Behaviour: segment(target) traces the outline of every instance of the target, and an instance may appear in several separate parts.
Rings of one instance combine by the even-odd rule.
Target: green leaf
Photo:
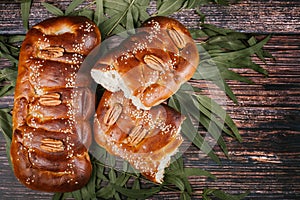
[[[69,198],[73,198],[72,192],[67,192],[69,193],[55,193],[52,198],[52,200],[64,200]]]
[[[192,122],[190,117],[187,117],[182,124],[182,133],[196,146],[202,151],[214,160],[215,162],[220,163],[220,161],[218,157],[213,151],[212,147],[207,143],[201,135],[200,135]],[[187,116],[189,115],[187,111],[185,109],[181,109],[179,106],[183,104],[179,104],[176,100],[176,98],[174,94],[169,100],[169,101],[168,105],[176,110],[181,113]]]
[[[201,105],[201,103],[196,100],[195,99],[192,95],[187,94],[178,92],[176,95],[180,103],[191,116],[205,127],[206,129],[217,142],[218,144],[222,149],[226,156],[228,155],[228,152],[226,144],[221,135],[221,131],[223,128],[223,124],[219,122],[219,120],[212,114],[213,110],[208,110]],[[226,115],[222,116],[219,116],[222,120],[225,116]],[[219,125],[218,127],[216,126]]]
[[[118,176],[115,182],[116,185],[123,186],[126,184],[130,177],[130,176],[124,173],[123,173],[119,176]]]
[[[120,20],[122,17],[122,13],[119,13],[110,18],[106,20],[102,23],[100,25],[101,34],[103,39],[104,39],[112,33],[112,32],[117,26],[120,21]]]
[[[93,154],[93,157],[99,162],[96,162],[97,166],[97,167],[101,167],[104,165],[101,163],[104,163],[106,158],[107,153],[105,149],[96,144],[93,144],[90,149],[90,150]]]
[[[180,195],[180,200],[191,200],[191,196],[186,192],[182,192]]]
[[[133,15],[131,10],[128,10],[126,20],[126,29],[129,31],[134,29],[134,22]]]
[[[91,192],[94,188],[95,190],[95,186],[92,190],[92,188],[89,188],[89,186],[84,186],[84,187],[80,189],[81,195],[83,200],[88,199],[96,199],[96,195],[95,192],[90,193],[90,190]]]
[[[144,199],[149,197],[161,191],[161,187],[154,187],[147,189],[131,189],[123,187],[117,185],[113,185],[113,186],[117,191],[126,196],[130,198],[139,199]]]
[[[204,139],[198,132],[194,127],[194,126],[189,118],[188,118],[183,122],[182,127],[182,131],[187,138],[202,151],[214,160],[215,162],[220,163],[220,161],[217,155],[214,153],[212,148]]]
[[[155,14],[162,16],[167,16],[173,14],[182,10],[183,9],[189,9],[196,8],[202,4],[203,4],[203,2],[198,0],[160,0],[161,1],[157,1],[157,13]]]
[[[188,177],[183,177],[182,180],[184,182],[185,186],[187,192],[191,195],[193,194],[193,190],[190,182],[189,181]]]
[[[223,108],[210,98],[206,96],[202,95],[198,95],[197,97],[200,103],[205,107],[210,110],[212,110],[213,107],[213,113],[217,115],[219,117],[223,118],[225,123],[231,130],[234,134],[237,140],[241,142],[242,140],[242,138],[235,123],[234,122],[231,118],[226,112]],[[224,118],[225,115],[225,120]]]
[[[11,54],[0,51],[0,57],[1,57],[5,58],[9,60],[16,65],[17,65],[18,61],[16,58],[11,55]]]
[[[21,3],[21,14],[22,18],[23,26],[24,27],[27,32],[29,28],[29,19],[30,9],[32,2],[32,0],[22,0]]]
[[[106,156],[107,154],[108,166],[113,167],[115,166],[116,160],[115,156],[108,153],[107,152]]]
[[[225,91],[225,92],[233,102],[237,104],[238,102],[238,101],[235,95],[229,86],[228,83],[223,80],[218,81],[214,80],[213,82],[220,88]]]
[[[98,164],[97,168],[97,172],[96,175],[97,173],[97,178],[101,180],[108,181],[110,180],[105,176],[104,171],[105,170],[104,166],[99,166]]]
[[[207,44],[212,45],[217,45],[221,47],[222,48],[226,48],[230,50],[238,50],[246,47],[246,45],[241,41],[243,40],[247,40],[248,38],[248,36],[246,34],[237,32],[229,32],[231,33],[227,33],[224,37],[224,35],[217,35],[209,38],[206,42]]]
[[[231,68],[249,68],[265,75],[267,75],[267,71],[251,61],[251,56],[258,52],[262,52],[261,47],[268,41],[268,37],[259,43],[256,44],[256,39],[249,39],[249,35],[235,32],[231,30],[222,29],[212,25],[202,24],[202,30],[193,30],[193,36],[205,35],[209,36],[205,43],[199,44],[197,45],[200,55],[200,62],[199,67],[193,77],[195,79],[211,81],[224,91],[233,102],[237,103],[237,99],[230,87],[226,82],[226,80],[236,80],[252,84],[251,80],[231,70]]]
[[[140,21],[144,22],[144,21],[150,17],[146,10],[147,9],[143,10],[140,10]]]
[[[78,16],[84,16],[91,20],[93,19],[94,11],[93,10],[83,9],[78,11]],[[71,14],[73,14],[72,12]]]
[[[184,168],[184,173],[187,177],[192,176],[204,176],[214,179],[216,179],[216,177],[209,172],[205,170],[198,168]]]
[[[25,38],[25,35],[10,35],[7,39],[8,41],[7,42],[11,44],[14,43],[22,42]],[[18,48],[17,48],[18,50],[20,49]]]
[[[163,0],[158,4],[157,5],[157,15],[163,16],[167,16],[174,13],[178,11],[182,8],[185,1],[186,0],[175,0],[177,1],[171,0]]]
[[[184,169],[184,165],[183,158],[181,157],[177,158],[177,160],[175,157],[171,158],[175,160],[172,162],[172,166],[175,166],[175,169],[179,170],[182,174]]]
[[[103,0],[96,0],[95,18],[94,20],[98,27],[105,19],[104,14],[104,9]]]
[[[185,190],[185,186],[184,182],[181,180],[182,179],[178,177],[173,175],[166,174],[164,180],[164,184],[171,184],[175,185],[179,190],[180,188],[180,191],[184,191]]]
[[[42,2],[42,4],[46,9],[46,10],[56,16],[63,16],[64,14],[64,12],[55,6],[51,4],[44,2]]]
[[[5,136],[8,140],[9,144],[12,137],[12,117],[10,113],[9,115],[10,110],[8,109],[0,109],[0,129],[1,131]]]
[[[4,53],[8,53],[9,55],[10,51],[8,47],[8,44],[6,44],[2,42],[0,42],[1,44],[1,51]]]
[[[133,30],[133,28],[137,28],[142,22],[149,18],[149,14],[147,13],[147,9],[149,5],[150,1],[148,0],[136,1],[138,0],[121,0],[117,1],[107,0],[103,1],[104,13],[107,19],[102,21],[99,26],[102,34],[102,38],[105,38],[109,36],[114,34],[118,34],[123,32]]]
[[[83,199],[81,194],[80,190],[77,190],[72,192],[72,196],[77,200],[82,200]]]
[[[69,5],[65,11],[65,15],[68,15],[74,11],[76,7],[77,7],[85,1],[86,0],[73,0]]]
[[[232,195],[220,190],[214,189],[205,189],[203,192],[203,197],[214,196],[212,197],[217,197],[218,199],[225,200],[241,200],[245,198],[249,193],[250,192],[248,192],[241,194],[236,195]]]
[[[128,167],[127,171],[132,174],[132,176],[136,177],[140,177],[140,175],[141,175],[139,171],[132,167],[133,166],[129,164]]]
[[[134,4],[131,10],[131,12],[135,28],[136,27],[140,27],[141,24],[139,20],[140,14],[140,12],[139,7],[138,7]]]
[[[114,199],[117,200],[121,200],[121,198],[119,194],[120,193],[115,193],[114,195]]]
[[[188,1],[187,2],[187,6],[186,4],[185,8],[188,9],[196,8],[201,5],[202,2],[198,0],[190,0]]]
[[[9,85],[5,85],[1,88],[0,89],[0,97],[1,97],[13,94],[14,90],[14,84],[7,84]]]
[[[199,29],[189,29],[190,35],[191,33],[192,38],[197,39],[202,38],[206,38],[207,36],[207,35],[203,30]],[[196,44],[196,45],[200,45],[198,44],[200,43]]]
[[[217,34],[225,35],[229,32],[231,32],[231,30],[220,28],[216,27],[215,25],[207,24],[201,24],[201,27],[208,30],[212,31]],[[214,35],[210,35],[208,36],[212,36]]]
[[[116,192],[116,191],[112,185],[113,184],[108,184],[107,186],[103,187],[98,191],[96,193],[97,197],[101,198],[108,199],[112,198]]]
[[[124,18],[132,7],[135,1],[136,0],[131,0],[130,4],[126,7],[126,9],[121,12],[120,15],[119,14],[116,18],[114,15],[114,21],[113,21],[114,23],[109,29],[105,35],[109,36],[117,26]]]
[[[217,58],[213,58],[216,59],[222,59],[223,57],[227,59],[225,60],[234,60],[243,57],[247,57],[252,55],[259,51],[269,40],[270,38],[270,36],[267,36],[267,37],[258,43],[250,47],[237,51],[234,52],[218,53],[211,55],[213,57],[219,57]]]
[[[136,178],[133,184],[132,189],[140,189],[140,182],[138,178]]]
[[[116,173],[114,169],[111,169],[109,172],[108,177],[109,175],[109,179],[111,183],[115,183],[117,178],[116,177]]]
[[[55,193],[52,198],[52,200],[61,200],[62,199],[63,193]]]
[[[128,8],[129,3],[125,1],[121,0],[123,1],[115,1],[111,0],[108,0],[104,1],[104,6],[107,10],[107,8],[109,9],[113,9],[117,11],[122,11],[126,10],[127,6]]]
[[[256,44],[257,42],[256,38],[253,36],[249,39],[247,40],[249,41],[247,41],[250,46],[252,46]],[[257,52],[256,51],[256,55],[263,61],[265,61],[264,54],[263,56],[263,51],[262,50]]]
[[[17,70],[15,69],[8,68],[4,68],[0,70],[0,81],[4,80],[11,81],[13,83],[17,82],[16,81],[17,75]]]
[[[268,71],[252,61],[250,57],[246,58],[242,60],[238,60],[240,61],[237,63],[233,63],[229,66],[232,68],[248,68],[253,70],[257,72],[266,76],[268,75]]]
[[[6,152],[8,160],[9,163],[12,168],[12,166],[10,156],[10,149],[12,137],[12,116],[9,114],[10,110],[11,109],[0,109],[0,130],[2,133],[5,139],[6,143]]]
[[[229,135],[229,136],[234,137],[231,131],[227,129],[224,125],[225,118],[227,117],[226,111],[221,107],[220,109],[215,108],[217,107],[212,107],[210,102],[209,102],[205,105],[204,106],[197,97],[202,95],[195,95],[198,101],[197,104],[195,101],[195,107],[199,107],[198,108],[201,112],[203,115],[200,116],[200,120],[207,124],[206,120],[211,121],[217,125],[221,130]],[[212,98],[211,101],[213,101]]]
[[[140,186],[140,182],[138,178],[137,177],[134,181],[133,186],[132,184],[132,189],[140,189],[141,187]],[[128,198],[128,200],[134,200],[134,198]]]
[[[248,83],[249,84],[253,84],[253,80],[252,82],[249,78],[242,76],[239,74],[233,71],[229,70],[225,68],[223,68],[221,72],[221,75],[223,79],[228,80],[236,80],[242,82]]]
[[[92,173],[90,177],[90,179],[86,186],[82,188],[81,194],[82,192],[83,199],[94,198],[96,197],[96,188],[97,166],[95,163],[92,163],[93,165]]]

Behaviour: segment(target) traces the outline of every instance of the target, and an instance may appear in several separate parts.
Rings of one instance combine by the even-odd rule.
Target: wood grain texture
[[[233,104],[230,100],[226,100],[223,105],[237,124],[243,137],[243,144],[227,138],[230,159],[226,159],[218,150],[218,154],[222,157],[222,165],[218,165],[202,154],[193,146],[189,148],[184,157],[187,166],[204,168],[208,170],[218,177],[217,181],[213,181],[202,178],[192,177],[193,187],[197,194],[193,199],[199,199],[204,187],[212,187],[222,189],[233,194],[247,191],[251,191],[247,199],[281,199],[300,199],[300,57],[300,2],[296,0],[268,0],[246,0],[227,7],[211,5],[203,7],[201,11],[207,15],[207,22],[223,27],[230,28],[244,32],[250,32],[258,34],[275,33],[265,47],[277,60],[268,60],[264,63],[254,58],[256,62],[268,70],[269,76],[265,77],[250,70],[239,70],[240,73],[254,81],[252,85],[232,81],[228,82],[239,100],[239,105]],[[0,199],[50,199],[52,194],[33,191],[22,186],[15,178],[8,164],[5,149],[5,141],[1,134],[0,139]],[[0,34],[17,34],[24,33],[21,20],[18,1],[0,1]],[[40,21],[50,16],[40,4],[44,0],[36,0],[33,5],[30,21],[31,25]],[[197,27],[199,20],[198,16],[192,11],[184,11],[173,16],[189,27]],[[180,194],[172,192],[162,192],[151,199],[178,199]],[[12,105],[13,97],[0,98],[0,106]],[[62,9],[68,4],[68,0],[52,1],[55,5],[60,5]],[[7,67],[9,62],[0,58],[0,67]],[[153,1],[150,13],[154,8],[155,4]]]
[[[296,0],[242,0],[238,3],[236,3],[229,6],[213,5],[208,5],[201,7],[200,11],[206,15],[206,22],[220,26],[220,27],[229,28],[243,32],[260,33],[274,33],[291,34],[300,33],[300,1]],[[20,34],[24,33],[20,13],[20,7],[19,0],[0,0],[0,25],[1,23],[0,32],[3,34]],[[51,16],[41,4],[43,2],[50,3],[64,10],[71,0],[47,0],[34,0],[33,3],[34,12],[31,12],[29,20],[29,24],[32,25],[46,18]],[[175,17],[184,23],[188,27],[197,27],[199,23],[199,15],[188,10],[176,14]],[[155,10],[156,2],[152,1],[149,11],[152,14]],[[86,0],[84,5],[86,5],[94,0]]]

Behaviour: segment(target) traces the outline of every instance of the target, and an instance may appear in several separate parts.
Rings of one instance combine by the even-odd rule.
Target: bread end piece
[[[159,183],[163,183],[164,170],[170,163],[171,157],[175,155],[179,150],[179,147],[184,140],[180,134],[180,127],[186,117],[164,104],[153,107],[149,110],[138,110],[129,99],[125,98],[122,92],[113,93],[105,91],[97,109],[94,125],[94,136],[97,143],[104,148],[111,154],[122,158],[130,163],[133,167],[141,172],[145,177],[154,182]]]
[[[199,58],[197,47],[189,32],[184,26],[174,19],[163,17],[154,17],[147,20],[137,32],[126,39],[117,47],[112,49],[106,54],[100,57],[94,66],[91,72],[94,80],[108,90],[112,92],[123,91],[126,98],[131,99],[133,104],[139,109],[143,109],[148,110],[152,107],[160,104],[166,100],[178,91],[181,85],[187,81],[192,77],[198,66]]]

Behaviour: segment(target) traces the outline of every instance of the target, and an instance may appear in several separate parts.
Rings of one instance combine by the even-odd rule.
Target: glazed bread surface
[[[99,58],[99,59],[91,71],[92,78],[98,83],[111,92],[123,91],[126,98],[131,99],[133,104],[138,108],[149,110],[152,106],[158,105],[170,97],[179,89],[181,85],[192,77],[198,66],[199,60],[198,50],[188,30],[180,23],[174,19],[166,17],[152,17],[147,20],[137,32],[126,39],[118,46],[105,55]]]
[[[90,120],[94,107],[94,97],[89,87],[91,82],[89,68],[80,67],[83,61],[90,51],[100,43],[100,32],[94,23],[85,17],[59,17],[47,19],[32,27],[27,34],[21,48],[18,69],[18,76],[15,91],[13,114],[13,132],[11,148],[11,158],[15,175],[24,185],[32,189],[50,192],[70,192],[81,188],[88,182],[92,169],[88,152],[88,148],[91,142],[91,129]]]
[[[179,135],[181,125],[185,117],[176,111],[164,104],[153,107],[149,110],[136,109],[131,100],[126,98],[125,97],[122,91],[113,93],[106,91],[102,97],[97,109],[94,121],[94,137],[97,143],[113,155],[120,157],[129,162],[133,167],[141,172],[144,176],[150,180],[158,183],[162,183],[164,175],[164,170],[170,163],[171,156],[172,156],[178,152],[178,148],[181,144],[183,140],[180,134]]]

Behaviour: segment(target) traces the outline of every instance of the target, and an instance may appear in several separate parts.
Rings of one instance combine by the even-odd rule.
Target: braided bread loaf
[[[88,88],[91,82],[89,76],[89,69],[82,68],[81,64],[89,52],[100,43],[100,32],[93,22],[84,17],[59,17],[46,20],[32,27],[29,31],[21,47],[13,113],[13,132],[11,148],[11,158],[15,175],[23,184],[32,189],[50,192],[67,192],[79,189],[88,182],[92,168],[87,150],[91,142],[91,129],[89,121],[94,107],[93,103],[94,97],[92,93]]]
[[[174,19],[163,17],[153,17],[142,24],[142,29],[138,29],[137,33],[124,40],[119,46],[106,55],[100,58],[91,71],[92,77],[96,82],[100,84],[108,90],[114,92],[122,90],[126,98],[130,98],[135,106],[142,109],[150,109],[151,107],[159,104],[167,99],[179,89],[181,85],[192,77],[198,65],[199,59],[197,48],[189,32],[184,26]]]
[[[162,103],[177,91],[183,83],[190,79],[196,70],[199,60],[197,48],[187,29],[177,21],[173,19],[165,17],[153,17],[146,21],[142,26],[143,28],[137,30],[136,34],[130,36],[126,39],[118,46],[99,58],[91,72],[92,78],[98,83],[108,90],[102,97],[97,109],[94,124],[94,135],[96,142],[110,153],[121,157],[129,162],[132,166],[140,171],[144,176],[153,181],[158,183],[162,183],[164,174],[164,169],[169,165],[171,156],[176,153],[183,140],[179,133],[181,125],[185,117],[179,113]]]

